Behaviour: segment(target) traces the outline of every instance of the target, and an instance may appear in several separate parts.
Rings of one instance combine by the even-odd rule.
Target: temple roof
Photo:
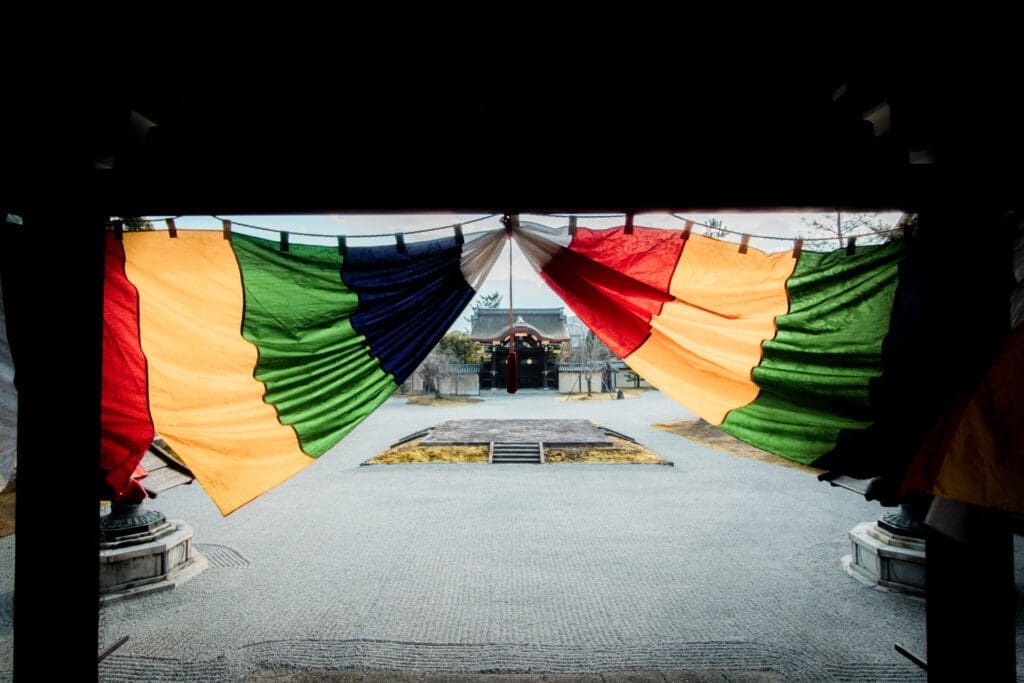
[[[565,313],[563,308],[515,308],[513,311],[515,332],[530,334],[545,343],[561,343],[569,340]],[[478,308],[473,315],[470,336],[474,341],[485,342],[507,339],[509,324],[509,308]]]

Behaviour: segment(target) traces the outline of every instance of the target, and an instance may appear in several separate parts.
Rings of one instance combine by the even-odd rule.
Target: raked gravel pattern
[[[923,680],[922,673],[893,650],[894,641],[924,654],[924,600],[864,586],[842,570],[850,529],[885,512],[882,508],[797,470],[724,454],[650,427],[650,423],[693,417],[656,391],[625,401],[558,402],[551,393],[484,394],[484,403],[450,408],[411,406],[392,398],[328,454],[291,480],[225,518],[197,484],[167,491],[151,506],[194,527],[194,542],[214,559],[208,570],[174,590],[107,605],[99,613],[102,647],[127,634],[131,639],[99,667],[101,680],[236,680],[263,668],[468,672],[561,672],[678,669],[775,672],[793,680]],[[454,418],[586,418],[634,437],[676,466],[592,464],[528,465],[444,464],[359,466],[404,435]],[[10,673],[10,592],[13,582],[13,539],[0,539],[0,669]]]

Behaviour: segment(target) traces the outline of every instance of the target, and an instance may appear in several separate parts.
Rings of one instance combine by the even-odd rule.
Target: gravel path
[[[845,574],[840,561],[849,551],[848,532],[856,523],[877,518],[883,509],[800,471],[723,454],[648,425],[693,416],[655,391],[629,401],[558,402],[549,394],[485,394],[486,402],[450,408],[411,406],[392,398],[337,447],[291,480],[224,519],[197,484],[164,493],[152,506],[193,526],[197,547],[210,559],[210,569],[173,591],[116,603],[101,610],[100,643],[107,644],[128,633],[130,641],[100,666],[102,680],[234,680],[266,670],[384,670],[410,672],[568,672],[633,670],[765,672],[796,680],[918,680],[923,675],[893,650],[894,641],[924,653],[924,600],[865,587]],[[543,465],[430,464],[358,466],[400,437],[450,418],[585,418],[634,437],[676,466],[591,464]],[[13,558],[13,543],[0,543],[0,590],[8,590],[12,578],[1,567]]]

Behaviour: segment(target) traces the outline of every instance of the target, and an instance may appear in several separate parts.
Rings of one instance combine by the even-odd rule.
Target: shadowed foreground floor
[[[596,673],[554,674],[489,674],[398,672],[352,672],[321,670],[300,672],[276,670],[263,670],[245,678],[245,683],[285,683],[348,682],[383,683],[387,681],[398,683],[632,683],[766,683],[785,680],[781,675],[768,672],[669,670],[619,671]]]
[[[162,493],[152,506],[193,526],[196,546],[208,559],[211,568],[175,590],[110,605],[100,611],[101,648],[129,634],[129,641],[103,662],[98,672],[104,681],[171,680],[303,680],[362,680],[491,680],[516,680],[512,674],[568,674],[579,680],[628,680],[610,672],[629,672],[643,680],[822,680],[921,680],[923,673],[893,650],[894,641],[924,655],[924,600],[863,586],[845,573],[841,560],[849,551],[848,533],[857,523],[878,518],[885,510],[844,490],[829,487],[805,472],[721,453],[649,425],[694,417],[655,391],[631,401],[560,402],[541,393],[489,396],[482,403],[454,408],[411,406],[392,398],[331,452],[286,483],[225,519],[197,484]],[[588,419],[633,437],[676,465],[569,464],[526,465],[424,464],[362,467],[358,464],[405,435],[448,419],[506,417]],[[0,670],[10,671],[10,596],[14,539],[0,539],[0,596],[5,596]],[[487,678],[453,676],[477,673],[507,676]]]

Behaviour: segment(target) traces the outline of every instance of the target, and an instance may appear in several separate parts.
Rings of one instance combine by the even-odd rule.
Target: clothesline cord
[[[272,232],[287,232],[292,235],[312,237],[339,237],[343,235],[317,233],[308,233],[254,225],[236,221],[231,221],[233,225]],[[404,235],[420,234],[450,229],[458,225],[465,226],[492,218],[498,214],[491,214],[484,216],[458,223],[422,229],[402,231]],[[388,233],[363,234],[355,235],[346,235],[346,237],[371,238],[393,237],[395,233]],[[226,220],[218,216],[211,216],[218,220]]]
[[[716,225],[711,225],[690,219],[671,212],[672,217],[685,221],[692,224],[733,235],[740,236],[748,235],[752,238],[760,239],[793,242],[796,239],[801,239],[805,242],[830,241],[835,240],[837,236],[825,237],[788,237],[769,235],[761,235],[732,230]],[[897,227],[864,233],[848,235],[843,235],[844,239],[876,236],[902,230],[902,227],[898,226]]]
[[[753,238],[759,239],[791,242],[795,239],[801,239],[806,242],[822,242],[835,240],[836,236],[826,237],[788,237],[747,233],[697,221],[675,213],[669,213],[673,217],[701,227],[736,236],[749,235]],[[393,237],[395,232],[383,233],[348,235],[303,232],[262,226],[231,220],[232,225],[258,230],[277,233],[286,232],[291,235],[310,237],[383,238]],[[401,232],[405,235],[422,234],[450,229],[457,225],[464,226],[487,220],[495,217],[499,214],[490,214],[459,223]],[[552,213],[547,215],[552,217],[565,218],[572,217],[590,219],[625,217],[625,213],[609,214],[570,214]],[[843,236],[845,239],[877,236],[901,230],[900,226],[891,228]],[[144,217],[145,221],[153,223],[180,219],[182,215],[155,218]],[[212,218],[221,221],[227,220],[219,216],[211,214]]]
[[[163,222],[169,220],[176,220],[182,217],[182,215],[174,215],[176,216],[154,217],[141,217],[140,220],[147,222],[153,223],[158,222]],[[118,220],[123,223],[125,221],[125,217],[117,216]]]
[[[625,217],[625,213],[588,214],[574,214],[550,213],[545,215],[553,217],[566,218],[570,218],[574,217],[579,218],[593,219],[602,218],[608,218]]]
[[[285,232],[291,235],[310,237],[317,237],[334,238],[338,237],[355,238],[373,238],[394,237],[395,232],[369,234],[347,235],[303,232],[255,225],[238,221],[230,220],[232,225],[268,232],[279,233]],[[491,214],[461,222],[416,230],[401,231],[403,235],[420,234],[451,229],[457,226],[465,226],[493,218],[499,214]],[[161,217],[142,217],[143,222],[156,223],[182,218],[183,215]],[[229,220],[211,213],[210,217],[219,221]],[[124,217],[119,217],[120,222],[124,221]]]
[[[716,225],[712,225],[688,218],[675,213],[670,213],[671,217],[699,226],[728,234],[739,236],[748,235],[752,238],[770,240],[791,242],[797,239],[801,239],[805,242],[823,242],[835,240],[836,236],[826,237],[790,237],[771,235],[762,235],[742,232]],[[574,217],[588,219],[611,218],[624,217],[628,214],[622,213],[594,214],[573,214],[551,213],[546,215],[553,217],[566,218]],[[900,225],[896,227],[874,231],[843,236],[844,239],[853,238],[871,237],[901,230]]]

